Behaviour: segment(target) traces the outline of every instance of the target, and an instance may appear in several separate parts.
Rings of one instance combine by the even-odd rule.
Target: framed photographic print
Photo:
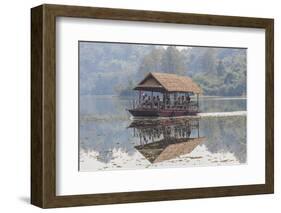
[[[170,200],[273,193],[274,187],[274,19],[192,14],[56,5],[42,5],[31,9],[31,122],[31,203],[42,208]]]

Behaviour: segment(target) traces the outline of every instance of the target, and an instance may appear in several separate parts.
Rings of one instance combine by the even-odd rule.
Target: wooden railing
[[[179,103],[176,102],[172,103],[164,103],[163,101],[159,101],[153,102],[152,101],[148,102],[149,101],[139,103],[138,101],[134,100],[133,99],[132,105],[133,109],[153,109],[162,110],[167,109],[178,110],[182,110],[197,111],[199,106],[198,107],[198,103],[194,101]]]

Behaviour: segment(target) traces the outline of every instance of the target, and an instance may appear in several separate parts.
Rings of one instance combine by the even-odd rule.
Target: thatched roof
[[[193,138],[185,139],[186,138],[178,139],[173,139],[176,141],[174,141],[170,144],[165,141],[165,139],[161,141],[151,143],[144,145],[135,146],[135,147],[149,162],[154,163],[160,162],[168,160],[173,159],[182,155],[191,153],[193,150],[205,140],[205,137],[201,137],[197,138]]]
[[[165,92],[190,92],[198,94],[202,92],[201,88],[194,82],[193,83],[192,79],[186,76],[180,76],[175,74],[161,73],[151,72],[133,89],[138,90],[152,91]]]

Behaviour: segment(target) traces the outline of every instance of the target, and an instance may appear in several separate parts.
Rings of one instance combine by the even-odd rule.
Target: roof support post
[[[141,95],[142,91],[140,89],[139,91],[139,105],[141,105]]]
[[[199,121],[198,119],[198,124],[197,128],[198,132],[198,139],[200,136],[200,132],[199,127],[200,129]]]
[[[153,91],[151,91],[151,108],[153,108],[154,104],[153,95]]]
[[[199,93],[197,93],[197,111],[199,111]]]
[[[163,106],[165,110],[166,108],[166,93],[165,92],[161,94],[163,94],[163,100],[162,98],[164,105]]]

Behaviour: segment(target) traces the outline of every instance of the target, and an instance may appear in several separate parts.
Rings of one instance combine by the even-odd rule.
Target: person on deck
[[[190,99],[191,101],[189,94],[187,97],[187,102],[190,103]]]
[[[181,99],[181,104],[184,104],[184,96],[182,96]]]
[[[176,104],[176,108],[179,108],[181,103],[181,98],[179,97],[178,96]]]
[[[146,93],[144,93],[142,94],[142,98],[141,105],[142,107],[146,105],[146,100],[147,96]]]
[[[156,105],[157,106],[156,98],[157,97],[153,96],[153,103],[152,101],[153,109]]]
[[[148,95],[147,106],[151,106],[149,107],[153,106],[151,104],[151,97],[149,96]]]
[[[156,107],[158,108],[160,105],[160,100],[159,95],[157,95],[156,100]]]

